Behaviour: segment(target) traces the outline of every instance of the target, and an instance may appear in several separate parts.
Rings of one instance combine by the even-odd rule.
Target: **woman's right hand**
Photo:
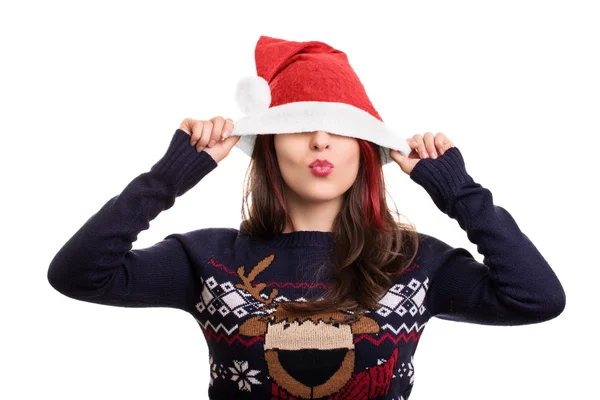
[[[190,145],[194,146],[198,152],[205,151],[218,163],[228,155],[233,147],[239,140],[241,136],[230,136],[233,129],[233,121],[229,118],[225,119],[221,116],[217,116],[208,120],[197,120],[190,118],[184,119],[180,125],[180,129],[186,132],[190,137]]]

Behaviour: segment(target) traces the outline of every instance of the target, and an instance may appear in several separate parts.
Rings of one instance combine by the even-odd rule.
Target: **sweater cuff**
[[[421,159],[414,167],[409,176],[412,180],[420,185],[427,191],[438,208],[443,212],[448,214],[454,203],[455,196],[465,185],[474,183],[473,178],[467,173],[462,155],[460,151],[457,147],[451,147],[436,159],[430,158]]]
[[[150,172],[160,180],[168,184],[177,188],[177,196],[184,194],[202,179],[206,175],[218,166],[217,162],[205,151],[198,152],[195,147],[190,144],[190,136],[183,130],[177,129],[174,134],[166,152],[160,160],[152,166]]]

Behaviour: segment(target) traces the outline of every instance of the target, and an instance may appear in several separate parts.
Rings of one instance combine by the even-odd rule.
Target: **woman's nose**
[[[312,133],[311,143],[311,147],[314,149],[319,149],[328,148],[329,146],[330,135],[328,132],[324,131],[316,131]]]

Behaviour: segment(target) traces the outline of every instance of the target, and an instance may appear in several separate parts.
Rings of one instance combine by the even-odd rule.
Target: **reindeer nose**
[[[310,387],[314,387],[324,383],[339,370],[346,355],[349,349],[345,348],[320,350],[315,349],[289,350],[278,350],[279,360],[282,366],[293,378]]]

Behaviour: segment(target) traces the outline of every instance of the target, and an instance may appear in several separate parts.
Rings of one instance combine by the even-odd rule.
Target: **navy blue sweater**
[[[465,248],[454,248],[435,237],[419,232],[419,250],[414,262],[379,300],[379,308],[363,313],[341,312],[307,318],[288,318],[276,308],[280,301],[301,301],[316,297],[328,284],[328,276],[321,267],[331,258],[332,232],[298,231],[259,239],[242,230],[230,228],[204,228],[185,233],[173,233],[151,247],[132,250],[132,243],[159,213],[172,207],[174,202],[218,166],[208,152],[198,152],[189,143],[189,135],[177,129],[165,154],[150,170],[137,176],[118,194],[92,215],[55,255],[48,269],[48,279],[53,288],[66,296],[83,301],[123,307],[170,307],[184,310],[196,319],[208,344],[211,379],[208,390],[209,399],[408,399],[413,386],[413,356],[425,325],[431,317],[487,325],[519,325],[539,323],[557,317],[565,307],[565,291],[551,267],[505,209],[493,204],[492,194],[468,175],[460,150],[452,147],[443,156],[419,160],[409,177],[425,189],[439,210],[456,220],[485,259],[480,264]]]

